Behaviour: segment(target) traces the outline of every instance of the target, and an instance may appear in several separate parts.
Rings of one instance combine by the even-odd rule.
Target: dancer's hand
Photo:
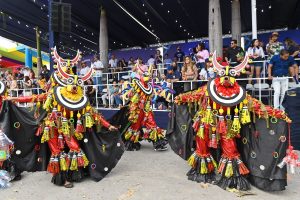
[[[108,129],[110,130],[108,131],[117,131],[119,129],[114,126],[110,125]]]

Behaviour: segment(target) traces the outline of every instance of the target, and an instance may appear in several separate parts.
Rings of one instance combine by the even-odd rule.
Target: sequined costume
[[[127,126],[127,130],[125,131],[124,136],[125,143],[127,150],[140,150],[140,145],[139,141],[144,139],[153,142],[154,150],[165,150],[167,142],[163,133],[163,130],[157,126],[154,118],[154,114],[152,110],[152,104],[158,96],[162,97],[169,101],[171,96],[174,91],[167,87],[162,87],[155,84],[151,78],[152,74],[152,67],[148,67],[144,65],[136,65],[136,72],[134,72],[132,80],[130,84],[129,83],[125,84],[123,97],[129,101],[127,109],[128,107],[128,116],[129,126]]]
[[[192,124],[182,125],[186,129],[175,132],[176,120],[179,122],[183,120],[179,113],[173,113],[168,132],[168,139],[174,138],[170,144],[173,150],[182,157],[182,152],[186,149],[175,142],[183,141],[181,133],[189,132],[188,127],[192,126],[191,131],[194,136],[195,148],[188,140],[190,146],[196,150],[188,157],[188,164],[192,167],[187,174],[189,180],[208,183],[214,183],[224,189],[231,188],[235,188],[239,190],[248,190],[250,186],[247,176],[255,165],[245,165],[239,151],[237,144],[237,140],[247,141],[246,136],[241,130],[245,130],[246,127],[257,118],[265,118],[268,126],[269,120],[276,119],[283,119],[287,124],[291,122],[284,112],[279,110],[275,110],[269,106],[266,106],[257,100],[246,94],[246,91],[240,87],[234,77],[243,70],[248,63],[248,57],[246,56],[242,63],[234,67],[223,66],[217,62],[215,53],[212,58],[213,65],[220,75],[214,79],[210,80],[207,85],[193,91],[178,95],[175,100],[176,106],[187,105],[191,113],[195,110],[192,119]],[[221,149],[221,158],[217,161],[215,155],[213,155],[214,149]],[[279,153],[282,159],[285,154],[284,148]],[[216,173],[220,174],[220,178],[216,179]],[[254,145],[246,148],[252,149],[255,144],[251,144]]]
[[[12,99],[15,101],[22,102],[36,102],[36,108],[42,107],[48,113],[38,129],[36,135],[41,137],[41,143],[47,142],[51,152],[50,160],[47,169],[47,171],[53,174],[52,182],[57,185],[63,185],[67,182],[80,181],[83,177],[83,168],[88,168],[93,173],[100,170],[100,174],[93,178],[96,180],[100,180],[116,165],[124,150],[122,143],[119,142],[117,134],[111,133],[106,138],[107,145],[99,139],[99,141],[89,141],[91,138],[98,139],[95,133],[100,131],[102,126],[111,131],[116,131],[117,129],[104,119],[102,115],[97,112],[94,108],[90,106],[88,98],[84,94],[83,90],[84,82],[91,78],[93,72],[91,68],[84,76],[79,76],[71,74],[68,69],[74,66],[81,58],[79,49],[76,56],[73,60],[64,59],[59,56],[55,48],[53,48],[52,55],[56,64],[57,71],[52,74],[48,91],[44,94],[30,97]],[[95,170],[97,160],[108,156],[112,156],[107,160],[101,162],[108,164],[104,168]],[[102,143],[100,149],[100,156],[97,148],[92,149],[87,146]],[[88,156],[82,147],[90,152]],[[92,157],[93,161],[91,164],[88,157]],[[114,151],[113,148],[119,148],[119,151]],[[81,140],[84,142],[79,142]]]

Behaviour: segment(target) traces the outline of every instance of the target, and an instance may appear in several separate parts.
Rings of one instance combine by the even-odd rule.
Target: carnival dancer
[[[139,150],[141,146],[139,142],[144,139],[153,142],[154,150],[166,150],[167,141],[164,136],[163,129],[159,128],[156,123],[154,118],[154,114],[152,110],[152,104],[157,98],[159,96],[164,98],[168,101],[170,101],[172,93],[174,93],[174,91],[164,85],[162,86],[156,85],[152,79],[152,66],[146,67],[148,66],[138,64],[135,66],[136,70],[132,75],[132,79],[131,83],[125,83],[124,85],[123,96],[124,100],[129,101],[127,105],[119,112],[123,113],[125,109],[126,116],[124,117],[127,119],[122,121],[123,124],[127,122],[127,126],[124,126],[123,133],[126,149],[131,151],[134,150]]]
[[[219,76],[209,81],[207,85],[202,87],[197,90],[178,95],[175,100],[175,104],[173,108],[167,134],[170,145],[177,154],[186,159],[191,168],[187,174],[189,180],[207,183],[214,183],[224,189],[233,188],[240,190],[249,190],[250,186],[247,176],[251,173],[250,182],[262,189],[271,190],[281,190],[285,188],[286,179],[283,175],[286,170],[283,166],[276,168],[276,164],[279,164],[284,157],[287,144],[285,141],[281,142],[278,138],[270,138],[269,142],[273,141],[276,146],[271,147],[261,146],[260,139],[263,133],[257,134],[246,134],[251,124],[255,122],[256,117],[266,119],[268,126],[271,119],[276,124],[278,119],[282,120],[280,134],[285,137],[287,130],[287,123],[290,123],[290,119],[283,112],[264,105],[260,102],[246,94],[245,89],[238,85],[234,77],[243,71],[248,63],[248,56],[246,55],[243,61],[238,65],[234,67],[224,66],[218,63],[216,57],[216,53],[214,53],[212,59],[213,65]],[[221,149],[221,157],[218,161],[215,155],[213,157],[213,149]],[[247,149],[248,152],[244,151],[240,154],[237,143],[237,138],[242,141],[241,149]],[[256,132],[264,131],[268,128],[262,128],[262,125],[257,126],[260,130],[253,130],[257,124],[254,124],[251,129]],[[266,155],[260,152],[264,147],[266,152],[271,151],[270,155]],[[272,152],[276,152],[276,159],[275,161]],[[248,155],[254,151],[252,159]],[[216,173],[220,174],[220,179],[216,178]],[[260,172],[256,171],[258,167],[262,170]],[[268,166],[274,170],[268,171]],[[263,184],[257,184],[259,179]],[[195,147],[193,144],[193,137],[195,140]],[[262,159],[263,154],[266,160]],[[253,116],[249,115],[252,111]],[[246,160],[246,166],[243,161]],[[267,173],[263,173],[264,169]],[[273,186],[277,184],[281,186]]]
[[[52,182],[57,185],[63,185],[67,188],[73,187],[72,182],[81,180],[84,176],[83,169],[87,167],[92,178],[97,181],[101,180],[117,163],[124,151],[124,147],[119,135],[115,133],[105,133],[95,134],[95,132],[100,132],[100,128],[104,127],[111,131],[117,132],[117,128],[105,120],[103,116],[90,106],[88,98],[84,94],[84,82],[92,77],[93,72],[91,68],[84,76],[72,75],[69,69],[79,62],[81,57],[79,49],[75,58],[71,60],[60,58],[54,46],[52,53],[57,69],[53,74],[50,80],[50,87],[46,94],[41,98],[33,96],[29,101],[37,102],[37,108],[43,103],[43,108],[48,113],[42,122],[36,134],[41,136],[41,143],[47,142],[51,152],[51,157],[46,171],[53,173]],[[22,101],[17,98],[13,101]]]

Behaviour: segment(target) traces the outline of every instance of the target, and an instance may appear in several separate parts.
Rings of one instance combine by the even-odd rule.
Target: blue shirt
[[[295,61],[293,57],[291,56],[286,60],[281,59],[280,56],[281,55],[274,55],[271,59],[270,62],[270,64],[274,65],[272,67],[272,76],[287,76],[289,73],[289,67],[290,67],[295,64]]]
[[[176,57],[178,62],[183,62],[183,59],[185,55],[184,52],[180,51],[178,53],[178,50],[175,54],[175,58]]]
[[[167,73],[166,78],[169,79],[180,79],[181,76],[180,75],[179,71],[175,70],[177,71],[175,71],[171,74]]]

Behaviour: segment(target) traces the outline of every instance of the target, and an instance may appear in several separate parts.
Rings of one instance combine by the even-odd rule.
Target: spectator
[[[181,80],[181,75],[179,71],[178,70],[177,64],[176,62],[172,62],[171,68],[172,66],[172,72],[170,68],[170,70],[168,70],[167,77],[166,77],[168,82],[172,83],[172,86],[176,93],[174,94],[177,95],[183,92],[183,90],[182,83],[178,83],[176,82]]]
[[[135,62],[133,58],[134,57],[130,57],[129,61],[128,62],[128,67],[131,71],[134,66],[135,64]]]
[[[17,97],[18,95],[18,89],[19,89],[18,87],[17,80],[15,75],[12,75],[11,77],[10,88],[11,94],[9,94],[13,97]]]
[[[85,81],[84,85],[86,85],[85,89],[85,93],[89,100],[91,105],[94,106],[95,106],[96,98],[96,96],[97,86],[95,86],[92,80],[93,79],[87,79],[89,80]]]
[[[272,82],[274,90],[274,108],[276,109],[280,109],[284,110],[283,106],[282,108],[282,104],[284,97],[286,90],[287,92],[288,86],[288,82],[287,77],[289,73],[289,68],[294,66],[297,64],[296,63],[293,57],[288,54],[290,53],[286,50],[281,50],[279,55],[274,55],[270,61],[268,68],[268,78],[273,81]]]
[[[94,71],[93,77],[93,81],[92,82],[96,85],[98,86],[98,91],[102,91],[102,77],[104,68],[103,64],[100,60],[98,55],[95,55],[93,61],[91,65],[91,67]]]
[[[149,65],[154,65],[155,64],[155,60],[153,55],[150,55],[150,57],[147,62],[147,65],[151,66]]]
[[[166,68],[167,69],[170,65],[171,67],[172,60],[170,59],[168,54],[165,54],[163,64],[164,64],[164,68]]]
[[[122,104],[121,95],[122,90],[121,87],[120,88],[116,81],[114,81],[113,86],[113,92],[112,94],[114,101],[119,108],[121,108]],[[123,84],[123,80],[121,78],[120,83],[121,86]]]
[[[263,64],[265,63],[261,62],[264,60],[264,53],[263,48],[259,46],[259,40],[257,39],[253,39],[251,45],[247,50],[248,56],[252,57],[252,61],[253,59],[254,63],[250,64],[251,69],[251,73],[249,76],[249,83],[250,85],[252,81],[251,77],[252,79],[254,72],[254,68],[255,70],[255,72],[256,78],[260,78],[261,69],[263,68]],[[257,82],[260,82],[260,80],[257,80]]]
[[[121,71],[125,71],[125,70],[127,66],[124,58],[122,59],[118,62],[118,69],[121,73]]]
[[[46,80],[47,82],[50,78],[50,71],[48,70],[46,65],[44,65],[43,64],[42,69],[40,73],[40,76],[43,76]]]
[[[189,48],[189,54],[193,62],[196,62],[197,61],[196,56],[198,48],[198,45],[197,47],[191,48]]]
[[[114,56],[116,55],[112,55],[110,60],[109,61],[109,66],[112,73],[112,76],[115,80],[116,79],[116,75],[115,72],[117,71],[117,67],[118,61],[116,57]]]
[[[30,70],[30,68],[29,67],[26,67],[22,68],[22,74],[25,76],[23,77],[28,76],[29,76]]]
[[[199,79],[202,80],[208,80],[208,77],[206,68],[202,68],[200,71],[199,75]]]
[[[178,46],[177,49],[177,51],[174,56],[175,57],[178,64],[179,70],[181,71],[183,64],[184,60],[184,56],[185,56],[184,52],[182,51],[180,46]]]
[[[32,87],[32,82],[29,77],[30,76],[24,76],[23,86],[24,90],[23,96],[31,96],[32,94],[32,89],[31,91]]]
[[[162,64],[162,56],[160,50],[156,50],[155,59],[155,64],[158,65]]]
[[[186,55],[184,64],[182,68],[182,79],[185,81],[190,81],[197,80],[198,75],[198,71],[196,65],[194,64],[189,56],[187,56]],[[195,88],[197,84],[193,82],[188,82],[184,83],[184,91],[188,91],[192,89],[192,90],[195,89]]]
[[[170,65],[167,69],[167,73],[166,78],[167,82],[171,83],[176,82],[180,80],[180,74],[178,70],[177,71],[177,66],[175,64],[177,63],[173,62],[171,67]]]
[[[165,98],[167,98],[167,94],[168,96],[167,92],[165,97],[159,96],[156,101],[155,104],[156,102],[156,107],[160,110],[166,109],[167,106],[168,108],[168,103]],[[171,87],[171,84],[168,82],[167,81],[166,75],[162,74],[161,77],[160,84],[163,88],[164,86],[167,87]],[[161,95],[160,90],[158,94],[159,95]]]
[[[231,65],[234,66],[238,64],[238,62],[240,62],[243,60],[244,56],[244,51],[241,47],[237,46],[237,40],[233,39],[234,40],[231,40],[230,46],[227,51],[226,54],[227,56],[225,58],[226,61],[232,63]]]
[[[118,61],[116,57],[114,56],[116,55],[112,55],[110,60],[109,61],[109,67],[115,69],[117,68],[117,63]]]
[[[278,41],[279,34],[277,33],[279,32],[273,32],[270,38],[269,42],[266,47],[266,51],[268,55],[268,58],[271,59],[274,55],[278,55],[283,48],[284,50],[284,47],[282,43]]]
[[[86,64],[85,62],[82,62],[81,65],[80,75],[82,76],[87,74],[90,69]]]
[[[107,85],[107,92],[102,95],[101,97],[103,104],[105,108],[108,108],[109,106],[107,102],[108,99],[110,102],[111,107],[114,103],[114,98],[112,94],[114,93],[113,86],[114,85]],[[116,81],[114,81],[113,84],[116,84]]]
[[[199,45],[198,43],[197,49],[198,51],[196,55],[196,66],[197,66],[199,71],[204,68],[206,67],[205,60],[209,58],[209,54],[208,50],[205,49],[205,47],[204,43],[200,43]]]
[[[286,38],[284,42],[285,42],[286,48],[290,55],[296,59],[298,60],[295,60],[298,66],[295,66],[295,68],[290,68],[290,73],[294,78],[295,82],[298,82],[299,80],[298,73],[299,75],[300,58],[300,48],[298,44],[296,42],[289,38]]]

